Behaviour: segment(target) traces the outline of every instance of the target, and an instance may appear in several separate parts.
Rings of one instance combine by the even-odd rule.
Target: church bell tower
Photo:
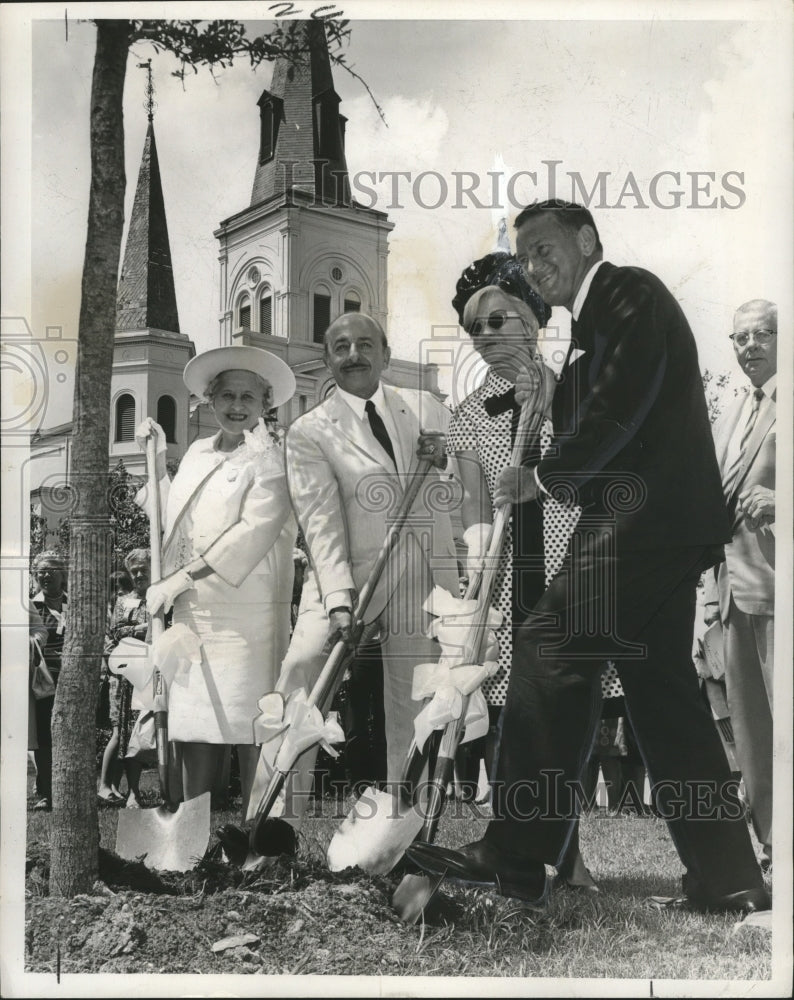
[[[220,343],[260,346],[279,355],[293,368],[298,386],[295,397],[281,409],[280,418],[286,424],[316,403],[327,392],[329,375],[322,361],[322,338],[328,324],[345,311],[363,311],[373,316],[386,328],[388,235],[393,226],[385,213],[361,206],[351,198],[345,153],[345,122],[334,87],[325,30],[321,20],[299,22],[304,51],[297,62],[281,58],[275,63],[271,86],[259,96],[259,145],[250,206],[223,222],[214,234],[220,243]]]

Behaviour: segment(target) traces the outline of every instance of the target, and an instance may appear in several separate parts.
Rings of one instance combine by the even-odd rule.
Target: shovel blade
[[[370,787],[365,789],[335,834],[329,845],[327,857],[330,870],[337,871],[356,866],[372,874],[384,874],[390,871],[403,855],[406,849],[414,840],[424,824],[424,815],[414,807],[408,808],[393,794]]]
[[[443,879],[443,875],[439,876],[415,875],[410,874],[403,877],[392,897],[392,906],[401,921],[408,924],[415,924],[435,894]]]
[[[119,811],[116,846],[116,852],[120,857],[130,860],[142,859],[144,864],[150,869],[171,871],[189,871],[202,858],[208,846],[210,831],[210,793],[207,792],[182,804],[173,813],[165,807],[140,810],[123,809]]]

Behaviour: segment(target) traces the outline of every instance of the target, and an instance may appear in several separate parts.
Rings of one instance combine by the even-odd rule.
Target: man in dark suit
[[[722,620],[726,689],[734,735],[737,760],[743,776],[755,832],[764,850],[764,866],[772,860],[772,701],[774,650],[776,374],[777,364],[777,306],[767,300],[752,300],[739,307],[735,315],[732,339],[738,362],[751,384],[753,390],[736,398],[714,425],[714,438],[724,491],[733,523],[732,539],[725,549],[725,561],[719,565],[715,587],[709,587],[715,578],[707,579],[706,622]]]
[[[581,353],[565,368],[553,402],[555,441],[539,464],[505,470],[495,502],[531,503],[549,492],[577,499],[585,509],[570,542],[567,562],[518,631],[495,772],[494,814],[483,839],[456,852],[420,843],[407,852],[422,867],[470,883],[497,885],[502,893],[543,904],[549,891],[543,863],[555,865],[563,854],[578,809],[577,792],[598,721],[600,673],[606,660],[615,661],[625,693],[626,707],[654,788],[657,808],[665,818],[686,871],[681,905],[713,910],[766,909],[769,902],[717,732],[700,695],[691,657],[696,585],[701,571],[715,563],[730,533],[692,333],[678,304],[658,278],[643,269],[606,264],[594,220],[586,209],[565,202],[543,202],[523,210],[516,221],[518,254],[536,291],[551,305],[565,306],[572,314],[572,345]],[[533,384],[531,375],[518,379],[516,399],[526,398]]]

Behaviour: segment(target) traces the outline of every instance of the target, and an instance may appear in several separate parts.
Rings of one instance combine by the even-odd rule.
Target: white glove
[[[162,609],[165,614],[170,611],[177,597],[184,592],[194,587],[194,581],[187,571],[183,569],[148,587],[146,597],[147,609],[152,616]]]
[[[137,427],[135,433],[135,439],[141,450],[145,452],[147,439],[151,435],[155,436],[156,446],[156,453],[159,454],[166,452],[167,448],[166,437],[165,433],[160,425],[150,417],[146,417]]]
[[[463,532],[463,540],[467,547],[466,566],[466,571],[469,576],[484,569],[484,558],[488,550],[488,543],[492,525],[485,523],[477,523],[470,526]]]

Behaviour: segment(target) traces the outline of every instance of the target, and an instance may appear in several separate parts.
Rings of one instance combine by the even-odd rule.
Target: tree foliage
[[[33,504],[30,504],[30,540],[29,553],[31,565],[38,554],[48,548],[48,537],[50,533],[47,526],[47,522],[46,518],[37,512]]]
[[[232,65],[235,58],[246,58],[252,67],[281,58],[296,60],[309,53],[310,46],[300,20],[284,19],[276,21],[266,35],[249,38],[245,25],[238,21],[217,20],[209,22],[190,20],[165,21],[139,20],[130,21],[130,43],[149,42],[158,51],[168,51],[181,62],[181,68],[172,73],[184,82],[189,69],[195,74],[202,67],[208,67],[211,73],[216,67],[225,68]],[[348,62],[343,46],[349,42],[351,31],[349,20],[329,16],[316,18],[324,24],[331,62],[352,76],[365,88],[382,120],[386,123],[383,111],[366,82]]]
[[[727,372],[714,373],[707,369],[701,374],[710,422],[715,423],[723,408],[725,397],[728,391],[731,380],[731,374]],[[732,395],[736,395],[736,389]]]
[[[90,891],[98,872],[98,836],[94,742],[107,582],[114,542],[107,487],[107,442],[109,438],[110,396],[118,276],[124,217],[125,174],[124,163],[123,92],[130,46],[144,41],[159,51],[171,52],[182,64],[176,75],[184,81],[187,68],[226,66],[244,55],[253,67],[281,56],[298,62],[309,49],[313,33],[302,30],[299,21],[279,21],[264,35],[251,40],[240,22],[96,20],[97,41],[92,80],[90,120],[91,178],[78,333],[78,351],[73,416],[71,483],[76,493],[70,524],[69,570],[70,592],[62,666],[53,713],[53,811],[50,829],[50,893],[67,897]],[[360,79],[337,50],[351,32],[346,21],[324,20],[333,62]],[[123,531],[133,531],[132,523],[124,522]]]

